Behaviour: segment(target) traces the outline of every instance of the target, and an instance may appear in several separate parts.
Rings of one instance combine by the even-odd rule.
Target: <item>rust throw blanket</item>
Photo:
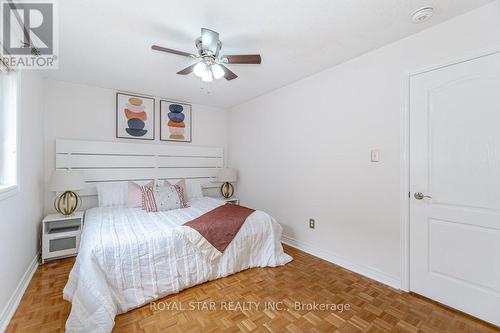
[[[220,252],[222,253],[234,238],[249,215],[255,211],[249,208],[237,205],[228,204],[220,206],[207,213],[183,225],[195,230],[207,241]]]

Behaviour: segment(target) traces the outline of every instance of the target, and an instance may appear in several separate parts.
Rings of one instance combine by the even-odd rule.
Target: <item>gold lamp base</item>
[[[61,214],[66,215],[71,215],[78,207],[81,201],[79,197],[75,192],[71,191],[66,191],[59,195],[54,201],[54,206],[55,210]]]
[[[233,195],[234,191],[233,185],[231,183],[227,182],[226,182],[221,186],[220,190],[223,197],[227,199],[231,197]]]

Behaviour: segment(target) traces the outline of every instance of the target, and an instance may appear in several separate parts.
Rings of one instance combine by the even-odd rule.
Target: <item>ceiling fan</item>
[[[195,63],[180,71],[176,74],[186,75],[192,72],[206,82],[210,82],[224,77],[227,80],[232,80],[238,77],[237,75],[225,66],[225,64],[261,64],[261,57],[259,54],[249,55],[219,55],[223,43],[219,40],[219,33],[209,29],[201,28],[201,36],[196,39],[195,43],[197,50],[197,55],[156,45],[152,45],[152,49],[155,50],[193,58],[197,60]]]

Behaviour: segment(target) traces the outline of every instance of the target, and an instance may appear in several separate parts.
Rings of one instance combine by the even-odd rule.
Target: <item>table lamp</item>
[[[231,182],[236,182],[237,178],[237,173],[235,169],[229,168],[222,168],[219,172],[217,177],[217,181],[219,182],[223,182],[220,189],[221,193],[224,198],[229,198],[233,195],[234,191],[233,184],[232,186]]]
[[[73,192],[83,188],[85,184],[82,173],[74,170],[56,170],[53,174],[49,186],[49,190],[58,193],[63,192],[54,199],[54,209],[61,214],[66,215],[71,215],[78,207],[81,202],[81,200],[77,193]]]

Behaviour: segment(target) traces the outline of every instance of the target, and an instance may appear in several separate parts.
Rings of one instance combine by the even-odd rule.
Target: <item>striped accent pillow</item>
[[[174,186],[178,194],[180,200],[180,204],[181,208],[186,208],[190,206],[187,204],[185,192],[183,187],[176,184]]]
[[[154,188],[151,186],[141,186],[142,200],[142,209],[146,211],[147,212],[158,212],[158,209],[156,203],[154,192]]]

